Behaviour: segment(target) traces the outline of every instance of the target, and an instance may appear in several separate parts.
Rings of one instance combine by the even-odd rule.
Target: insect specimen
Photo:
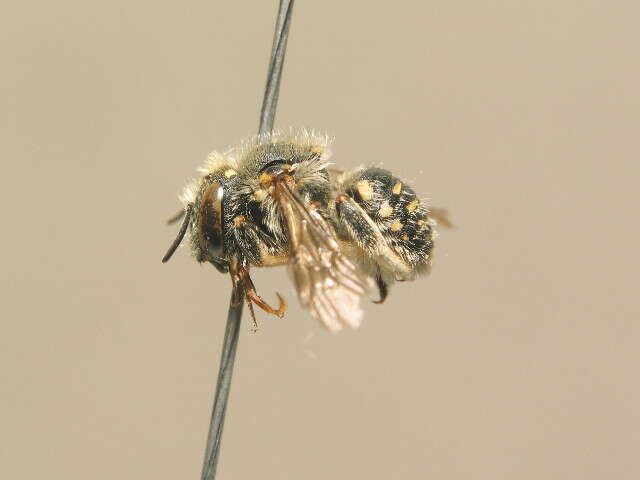
[[[335,332],[346,326],[354,328],[360,325],[362,314],[360,299],[377,291],[379,304],[384,301],[392,282],[410,280],[429,270],[436,223],[412,188],[387,170],[373,167],[363,167],[347,172],[332,168],[328,138],[305,130],[293,130],[252,137],[239,146],[223,153],[213,152],[201,171],[201,175],[186,188],[182,196],[184,210],[172,220],[184,218],[179,233],[162,261],[169,260],[188,231],[192,251],[197,261],[210,263],[223,273],[229,273],[233,283],[241,282],[244,299],[238,297],[235,302],[246,301],[255,323],[254,304],[269,313],[283,316],[287,307],[284,299],[278,294],[278,307],[272,307],[258,295],[249,273],[251,267],[287,265],[301,304],[329,330]]]

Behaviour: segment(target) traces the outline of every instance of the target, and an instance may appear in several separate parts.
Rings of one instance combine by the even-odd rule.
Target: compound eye
[[[222,256],[223,252],[223,204],[224,190],[222,186],[219,182],[213,182],[203,192],[200,204],[200,239],[201,247],[211,255],[216,256]]]

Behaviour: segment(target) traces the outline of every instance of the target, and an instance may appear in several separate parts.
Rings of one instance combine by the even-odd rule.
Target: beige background
[[[219,479],[639,479],[640,423],[637,190],[640,114],[638,2],[564,1],[407,2],[393,10],[389,2],[299,1],[295,9],[277,124],[310,126],[335,134],[334,159],[341,167],[381,163],[407,179],[436,205],[448,207],[457,229],[441,233],[433,275],[395,288],[385,306],[369,305],[363,329],[331,337],[298,308],[283,270],[256,273],[256,284],[267,299],[280,290],[294,303],[285,320],[260,315],[257,335],[244,323],[219,472]],[[0,477],[4,479],[199,479],[228,295],[229,280],[210,267],[196,265],[183,248],[167,266],[159,261],[176,233],[162,222],[177,209],[177,194],[210,149],[222,148],[255,131],[274,23],[275,2],[88,2],[64,0],[15,4],[4,9],[1,28],[2,288],[0,351]]]

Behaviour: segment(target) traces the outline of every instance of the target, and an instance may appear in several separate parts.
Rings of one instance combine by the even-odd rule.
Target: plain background
[[[255,273],[256,285],[269,301],[281,290],[293,305],[283,321],[260,313],[258,334],[244,321],[219,468],[219,479],[639,479],[640,423],[637,190],[640,119],[638,2],[567,1],[353,2],[299,0],[295,8],[276,124],[312,127],[334,135],[334,162],[348,168],[364,163],[389,167],[437,205],[448,208],[457,229],[441,232],[432,276],[394,288],[385,306],[369,305],[362,329],[330,336],[300,310],[283,269]],[[8,479],[199,479],[229,292],[229,280],[210,267],[197,265],[183,248],[167,266],[159,262],[177,230],[163,223],[178,208],[177,195],[210,150],[221,149],[256,131],[277,2],[170,2],[128,1],[92,2],[63,0],[5,5],[1,34],[2,287],[0,347],[0,477]]]

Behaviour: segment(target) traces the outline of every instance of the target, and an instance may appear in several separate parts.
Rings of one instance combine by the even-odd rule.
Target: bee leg
[[[232,294],[231,303],[235,306],[239,305],[243,300],[246,301],[252,320],[252,332],[256,333],[258,327],[252,302],[248,296],[246,287],[247,281],[246,279],[249,278],[250,287],[253,285],[248,275],[248,270],[243,266],[238,266],[238,261],[234,259],[229,266],[229,271],[232,282]]]
[[[384,303],[388,295],[388,285],[382,278],[379,268],[376,275],[376,282],[379,292],[380,297],[379,300],[374,300],[373,303],[380,304]]]
[[[380,245],[385,243],[378,228],[377,227],[350,195],[342,193],[337,196],[335,200],[336,209],[338,216],[351,239],[362,249],[373,254]]]
[[[237,260],[233,259],[229,266],[229,271],[232,283],[232,296],[231,301],[234,306],[238,305],[243,301],[245,296],[242,288],[239,288],[239,286],[242,282],[242,275],[241,273],[244,269],[238,266]]]
[[[349,194],[338,194],[335,200],[336,210],[341,223],[349,238],[367,254],[379,267],[393,272],[401,278],[410,277],[411,269],[389,246],[379,228],[357,202]],[[381,297],[383,297],[383,289],[381,289]],[[381,303],[385,298],[381,298]]]
[[[263,300],[257,293],[253,287],[249,289],[245,286],[245,291],[247,300],[255,304],[259,307],[266,312],[277,316],[281,318],[283,317],[287,309],[287,305],[284,299],[280,294],[276,292],[278,298],[279,304],[278,309],[274,309]]]
[[[286,303],[282,296],[278,293],[276,293],[280,305],[275,309],[265,302],[256,292],[255,287],[247,269],[242,268],[240,274],[244,289],[245,297],[251,311],[253,312],[253,308],[252,304],[256,305],[266,312],[282,318],[283,317],[287,307]]]
[[[252,333],[256,333],[258,329],[258,325],[256,320],[255,313],[252,302],[247,298],[247,304],[252,320]]]

